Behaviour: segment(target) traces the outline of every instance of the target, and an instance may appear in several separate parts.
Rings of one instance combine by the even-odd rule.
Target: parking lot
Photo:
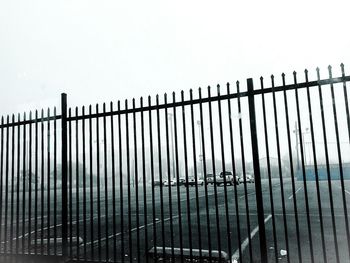
[[[251,262],[260,262],[259,233],[254,182],[235,186],[212,186],[214,185],[192,187],[176,186],[159,186],[155,187],[147,186],[144,193],[142,185],[138,187],[138,198],[136,198],[136,188],[130,187],[129,198],[127,185],[124,187],[122,197],[117,187],[114,212],[111,188],[107,193],[107,214],[106,210],[105,193],[101,188],[100,197],[100,209],[97,200],[97,190],[93,191],[93,203],[91,211],[90,190],[86,190],[85,211],[84,206],[83,190],[79,192],[79,201],[77,206],[75,190],[72,194],[71,216],[69,220],[73,245],[70,251],[73,257],[117,260],[144,262],[151,247],[189,249],[196,250],[224,251],[232,261]],[[320,222],[315,181],[308,181],[306,185],[308,196],[308,214],[305,199],[305,187],[303,181],[296,181],[294,193],[290,179],[284,179],[283,187],[284,191],[285,209],[283,209],[281,187],[279,179],[272,179],[273,211],[271,207],[269,184],[268,180],[262,180],[265,224],[269,262],[285,262],[289,258],[290,262],[299,262],[299,254],[304,262],[311,262],[311,257],[309,232],[311,236],[313,257],[316,262],[323,262],[323,253]],[[335,244],[338,245],[340,262],[347,262],[349,257],[347,245],[340,181],[332,181],[332,194],[335,225],[333,226],[331,208],[329,200],[327,181],[320,181],[321,202],[326,259],[330,262],[336,262]],[[50,227],[46,215],[42,218],[38,209],[38,231],[34,230],[34,217],[32,221],[31,240],[37,233],[39,251],[41,246],[41,232],[45,241],[49,230],[51,238],[55,230],[59,238],[61,231],[61,221],[59,215],[54,226],[54,204],[51,196]],[[16,221],[14,221],[13,240],[13,249],[15,249],[17,236],[20,252],[23,237],[21,213],[19,219],[19,235],[16,235]],[[26,216],[25,238],[25,251],[28,252],[28,216]],[[350,185],[346,180],[346,202],[350,202]],[[61,252],[61,241],[56,239],[57,253]],[[2,241],[2,250],[6,242],[9,250],[11,241],[8,237],[7,242]],[[298,247],[296,220],[298,224],[300,244]],[[294,195],[296,199],[297,218],[294,209]],[[6,225],[10,235],[10,216]],[[4,233],[5,222],[3,218],[2,225],[2,233]],[[157,254],[162,257],[164,252],[162,248]],[[54,242],[49,252],[53,254]],[[78,235],[80,243],[75,242]],[[60,211],[60,204],[55,207]],[[179,253],[174,249],[174,256]],[[336,234],[337,243],[333,240]],[[35,251],[32,245],[30,252]],[[76,213],[78,207],[80,212]]]

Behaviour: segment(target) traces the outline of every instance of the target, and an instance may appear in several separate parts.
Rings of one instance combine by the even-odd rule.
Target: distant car
[[[238,176],[236,174],[235,177],[231,171],[224,171],[226,172],[221,172],[219,176],[217,177],[216,178],[216,185],[221,186],[219,185],[227,183],[225,184],[233,185],[235,183],[236,185],[240,184],[240,181]]]
[[[243,174],[244,173],[242,173],[239,178],[239,181],[242,183],[254,183],[255,181],[254,176],[251,174],[250,173],[246,173],[245,179]]]
[[[206,178],[205,176],[206,180],[206,185],[211,184],[213,185],[214,183],[214,175],[212,174],[206,174]]]
[[[176,184],[176,181],[174,180],[169,180],[171,181],[165,180],[163,183],[164,186],[170,186],[168,185],[173,186],[177,185]]]
[[[187,179],[182,178],[179,178],[179,185],[184,185],[184,184],[186,180]]]
[[[161,184],[162,183],[158,180],[154,180],[153,185],[153,187],[160,186]]]
[[[194,186],[196,185],[196,181],[195,177],[189,177],[187,182],[186,180],[184,183],[184,185],[185,187],[190,186]],[[204,181],[202,179],[198,179],[197,177],[197,185],[201,185],[202,186],[204,185]]]

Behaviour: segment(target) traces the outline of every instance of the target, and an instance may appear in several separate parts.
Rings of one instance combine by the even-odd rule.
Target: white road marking
[[[101,238],[101,242],[105,241],[107,239],[113,238],[115,235],[116,237],[121,235],[121,232],[120,232],[115,234],[113,234],[107,237]],[[169,220],[178,218],[180,216],[176,215],[178,216],[173,216],[171,219],[170,217],[163,220],[159,220],[154,223],[157,224],[163,221],[164,222],[169,221]],[[131,232],[145,228],[146,225],[144,225],[131,229]],[[92,242],[86,242],[86,247],[92,244],[94,245],[99,242],[99,240],[95,240]],[[153,225],[153,221],[152,223],[147,224],[147,226],[149,226]],[[80,247],[83,247],[85,244],[81,244]]]
[[[245,197],[247,196],[254,195],[255,194],[255,190],[254,192],[249,193],[245,196],[245,195],[240,196],[239,199],[241,199]]]
[[[345,193],[349,194],[350,196],[350,192],[344,189]],[[340,185],[339,188],[340,189],[342,189]]]
[[[239,256],[239,249],[237,249],[234,253],[231,259],[232,262],[238,262]],[[242,254],[249,243],[249,239],[248,237],[242,242],[241,247]],[[251,240],[254,237],[259,230],[259,226],[255,227],[257,228],[252,229],[254,230],[250,233]],[[265,219],[264,221],[265,225],[267,221],[269,221],[272,217],[272,215],[270,213]]]
[[[293,198],[293,195],[296,195],[302,188],[302,186],[300,187],[296,190],[294,194],[293,194],[288,198],[289,200]]]

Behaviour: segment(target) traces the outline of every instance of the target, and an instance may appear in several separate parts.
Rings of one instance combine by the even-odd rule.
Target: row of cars
[[[194,176],[188,178],[188,180],[184,179],[185,178],[180,178],[179,181],[175,180],[164,180],[162,184],[162,185],[167,186],[176,186],[177,184],[186,186],[193,186],[198,185],[203,186],[204,184],[209,185],[216,185],[218,186],[226,184],[227,185],[234,185],[234,184],[238,185],[242,183],[254,183],[254,177],[251,173],[246,173],[245,176],[243,174],[237,175],[234,176],[232,172],[228,171],[224,172],[222,172],[218,175],[214,176],[213,174],[207,174],[204,179],[197,178],[193,177]],[[161,185],[160,181],[155,181],[153,185],[155,186],[160,185]]]

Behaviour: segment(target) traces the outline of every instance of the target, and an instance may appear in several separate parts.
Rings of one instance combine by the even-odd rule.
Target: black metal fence
[[[107,104],[78,108],[68,108],[66,95],[62,94],[61,114],[49,110],[14,116],[2,117],[0,128],[0,255],[34,255],[57,256],[65,260],[77,260],[109,262],[203,261],[258,262],[348,262],[350,249],[348,210],[350,169],[350,123],[347,84],[350,80],[341,64],[340,77],[334,78],[330,66],[327,79],[321,79],[319,69],[316,70],[316,81],[309,81],[309,71],[304,72],[305,81],[298,83],[295,71],[291,84],[286,85],[286,76],[282,74],[280,85],[275,85],[274,75],[267,89],[263,78],[260,79],[260,88],[254,88],[252,79],[247,80],[246,89],[241,90],[241,83],[236,82],[233,88],[228,82],[224,90],[218,85],[215,94],[209,86],[206,90],[199,89],[196,94],[191,90],[187,99],[181,91],[180,98],[173,93],[171,98],[157,96],[155,101],[136,100]]]

